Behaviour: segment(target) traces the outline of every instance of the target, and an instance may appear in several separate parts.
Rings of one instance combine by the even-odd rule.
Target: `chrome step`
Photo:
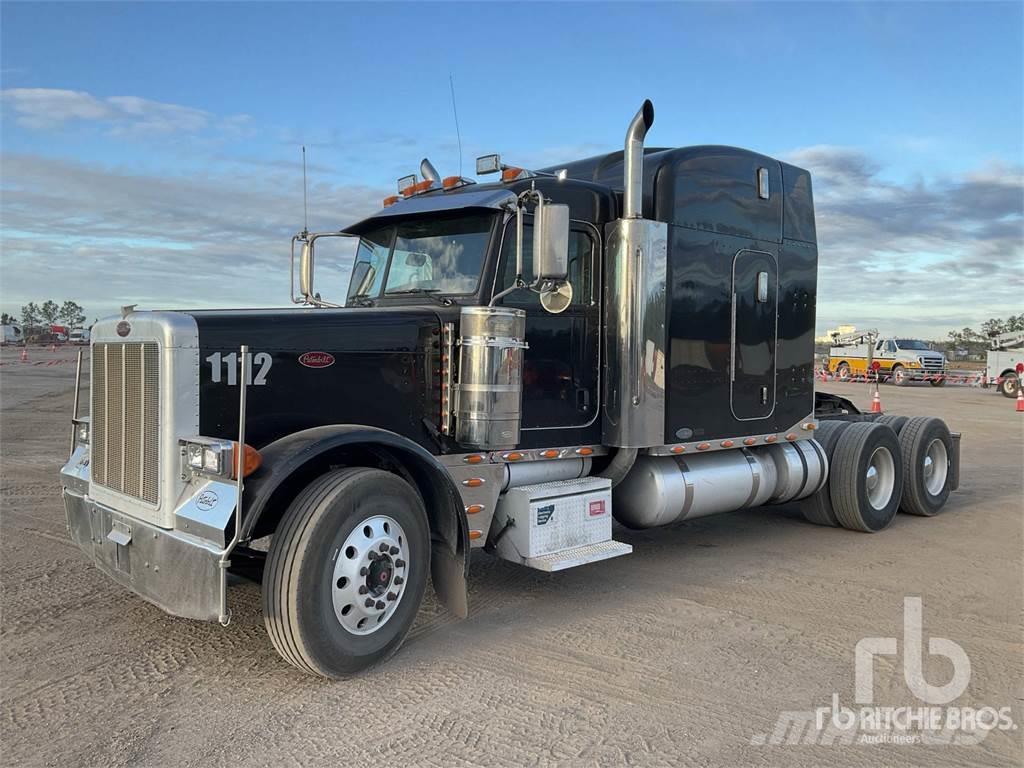
[[[631,545],[611,540],[564,550],[541,556],[523,559],[523,564],[534,569],[549,572],[558,571],[631,553],[633,549]]]

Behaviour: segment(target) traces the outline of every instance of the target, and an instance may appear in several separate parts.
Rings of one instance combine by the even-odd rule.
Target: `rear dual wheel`
[[[419,609],[429,568],[430,548],[429,528],[423,503],[417,491],[392,473],[367,468],[345,468],[332,471],[316,479],[296,497],[280,523],[269,550],[263,583],[264,622],[273,645],[283,658],[304,671],[333,678],[354,674],[387,659],[400,647]]]
[[[953,453],[952,439],[947,426],[941,419],[930,417],[915,417],[907,420],[900,431],[899,440],[905,480],[900,507],[901,512],[922,516],[933,516],[940,511],[948,499],[952,477],[951,460]]]

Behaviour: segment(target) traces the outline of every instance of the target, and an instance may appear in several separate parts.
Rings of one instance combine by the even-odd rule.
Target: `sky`
[[[26,302],[77,300],[92,321],[119,308],[277,306],[289,303],[289,237],[303,227],[301,150],[308,146],[309,229],[334,231],[373,211],[427,155],[443,175],[473,175],[475,156],[498,151],[508,163],[538,168],[621,148],[626,125],[645,97],[656,104],[649,145],[725,144],[745,147],[806,167],[813,173],[820,253],[818,331],[848,323],[901,335],[943,338],[949,330],[1024,311],[1024,22],[1021,3],[834,3],[516,4],[26,3],[0,4],[0,309],[17,315]],[[454,85],[460,130],[455,132],[450,85]]]

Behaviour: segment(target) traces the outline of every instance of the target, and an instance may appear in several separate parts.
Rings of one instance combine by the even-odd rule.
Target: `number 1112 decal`
[[[211,366],[211,383],[221,383],[223,376],[222,368],[226,366],[226,382],[229,387],[238,385],[239,355],[236,351],[226,355],[216,352],[204,358]],[[256,353],[247,353],[250,360],[247,385],[260,386],[266,385],[269,372],[272,366],[272,356],[264,351]]]

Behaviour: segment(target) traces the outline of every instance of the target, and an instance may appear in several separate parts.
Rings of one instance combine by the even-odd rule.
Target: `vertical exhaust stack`
[[[644,139],[654,120],[654,109],[651,100],[645,100],[643,104],[630,123],[626,134],[624,150],[624,196],[623,219],[642,218],[643,166]]]
[[[607,339],[602,428],[603,444],[628,449],[646,448],[666,444],[664,422],[666,395],[664,379],[667,353],[665,307],[668,228],[665,222],[644,219],[642,209],[644,185],[643,164],[644,139],[655,118],[652,102],[645,100],[626,131],[624,154],[624,196],[622,217],[605,225],[606,271],[604,318]]]

